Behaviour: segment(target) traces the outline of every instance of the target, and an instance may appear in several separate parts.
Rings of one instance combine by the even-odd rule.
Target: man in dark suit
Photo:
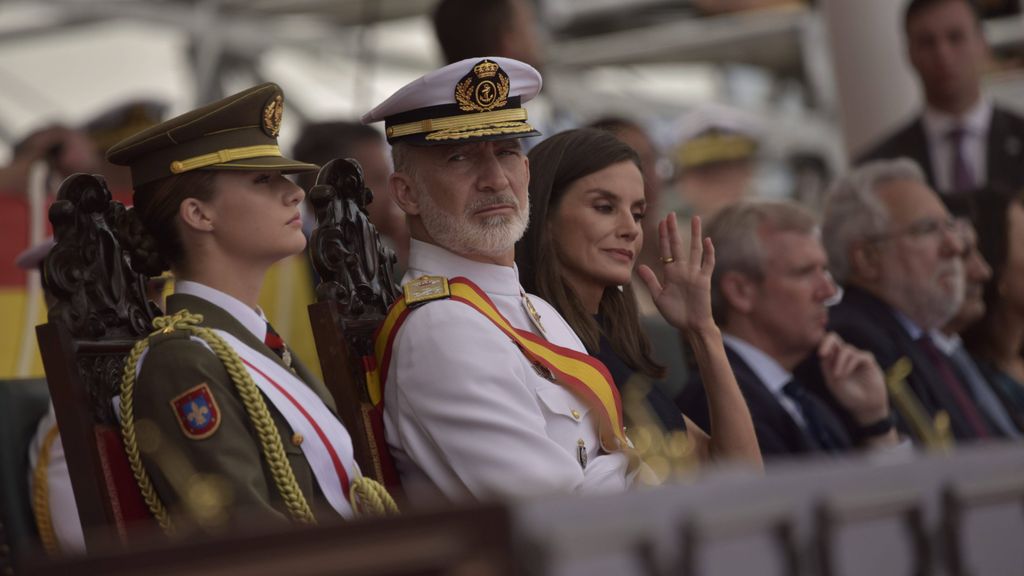
[[[932,188],[943,193],[971,192],[985,186],[1010,194],[1024,187],[1024,170],[1020,167],[1024,156],[1024,119],[994,104],[981,92],[981,76],[987,52],[978,10],[970,0],[912,0],[906,9],[904,22],[909,60],[921,81],[926,103],[925,109],[909,123],[886,137],[858,159],[858,164],[871,160],[910,157],[922,167]]]
[[[957,313],[939,330],[934,330],[931,335],[936,344],[960,375],[989,425],[1000,436],[1013,439],[1022,439],[1020,431],[995,390],[966,348],[959,334],[984,316],[987,307],[984,296],[985,285],[992,279],[992,270],[978,246],[977,235],[972,221],[965,217],[958,217],[957,222],[964,244],[962,255],[965,278],[965,297]],[[952,197],[946,197],[947,205],[954,214],[967,211],[949,202]]]
[[[826,199],[823,236],[833,274],[846,291],[841,303],[831,309],[829,326],[850,343],[872,352],[880,365],[887,370],[903,357],[913,363],[907,382],[931,418],[941,410],[948,414],[952,432],[959,439],[983,438],[993,435],[976,402],[953,366],[942,356],[928,332],[939,329],[954,316],[964,299],[963,240],[953,219],[934,191],[926,184],[919,168],[909,159],[874,161],[849,173],[833,184]],[[917,429],[909,431],[922,438]]]
[[[834,334],[826,334],[827,303],[837,292],[828,273],[826,257],[813,216],[793,203],[744,201],[719,211],[710,221],[706,230],[715,245],[716,265],[712,281],[712,306],[716,320],[722,328],[727,353],[738,383],[749,407],[762,454],[768,456],[848,451],[859,445],[893,445],[899,440],[892,426],[882,372],[870,355],[847,344]],[[702,428],[709,425],[705,394],[697,373],[677,400],[683,412]],[[809,356],[817,356],[833,407],[792,375],[798,364]],[[845,412],[859,424],[852,435],[836,412]]]

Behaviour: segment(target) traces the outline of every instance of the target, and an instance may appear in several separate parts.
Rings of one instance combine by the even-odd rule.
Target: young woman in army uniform
[[[270,520],[306,522],[353,514],[352,485],[362,482],[347,432],[334,413],[334,403],[324,386],[293,359],[256,304],[266,272],[275,262],[301,252],[306,245],[299,208],[305,193],[283,175],[314,170],[316,166],[284,158],[277,146],[284,96],[276,84],[263,84],[165,122],[114,145],[107,154],[112,163],[131,167],[137,220],[134,261],[150,275],[170,267],[176,279],[176,292],[167,299],[167,317],[159,321],[162,327],[131,355],[121,396],[126,446],[152,512],[166,529],[183,524],[204,527]]]

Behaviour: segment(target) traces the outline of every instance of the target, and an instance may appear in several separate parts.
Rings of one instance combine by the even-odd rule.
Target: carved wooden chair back
[[[47,323],[37,327],[37,335],[87,546],[110,540],[112,531],[122,542],[129,539],[131,528],[152,525],[152,519],[135,482],[121,442],[114,400],[118,395],[124,361],[135,341],[152,331],[151,323],[161,311],[145,297],[147,278],[133,271],[128,243],[129,216],[124,205],[113,200],[102,176],[77,174],[64,181],[49,212],[56,242],[43,264],[43,281],[50,303]]]
[[[309,307],[310,320],[325,382],[335,399],[340,417],[352,435],[356,459],[363,472],[394,490],[398,490],[398,478],[384,438],[382,416],[371,400],[367,385],[367,372],[372,368],[374,335],[400,291],[395,282],[393,268],[397,260],[393,251],[383,243],[377,230],[368,220],[366,207],[372,200],[372,192],[365,186],[360,165],[352,159],[336,159],[324,165],[309,196],[315,212],[317,227],[311,236],[309,249],[314,268],[321,279],[316,289],[317,302]]]

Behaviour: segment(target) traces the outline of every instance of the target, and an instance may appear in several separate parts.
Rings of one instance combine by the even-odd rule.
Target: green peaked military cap
[[[266,83],[243,91],[153,126],[112,146],[106,154],[111,163],[130,167],[135,187],[167,177],[196,170],[271,170],[294,173],[317,170],[318,166],[289,159],[282,155],[277,142],[284,106],[284,96],[280,87],[272,83]]]

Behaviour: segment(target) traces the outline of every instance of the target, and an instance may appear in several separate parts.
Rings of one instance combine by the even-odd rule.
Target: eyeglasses
[[[880,242],[893,239],[904,236],[909,236],[915,238],[920,238],[947,233],[953,233],[960,234],[961,227],[954,218],[933,218],[920,220],[911,224],[900,230],[868,236],[867,240],[871,242]]]

